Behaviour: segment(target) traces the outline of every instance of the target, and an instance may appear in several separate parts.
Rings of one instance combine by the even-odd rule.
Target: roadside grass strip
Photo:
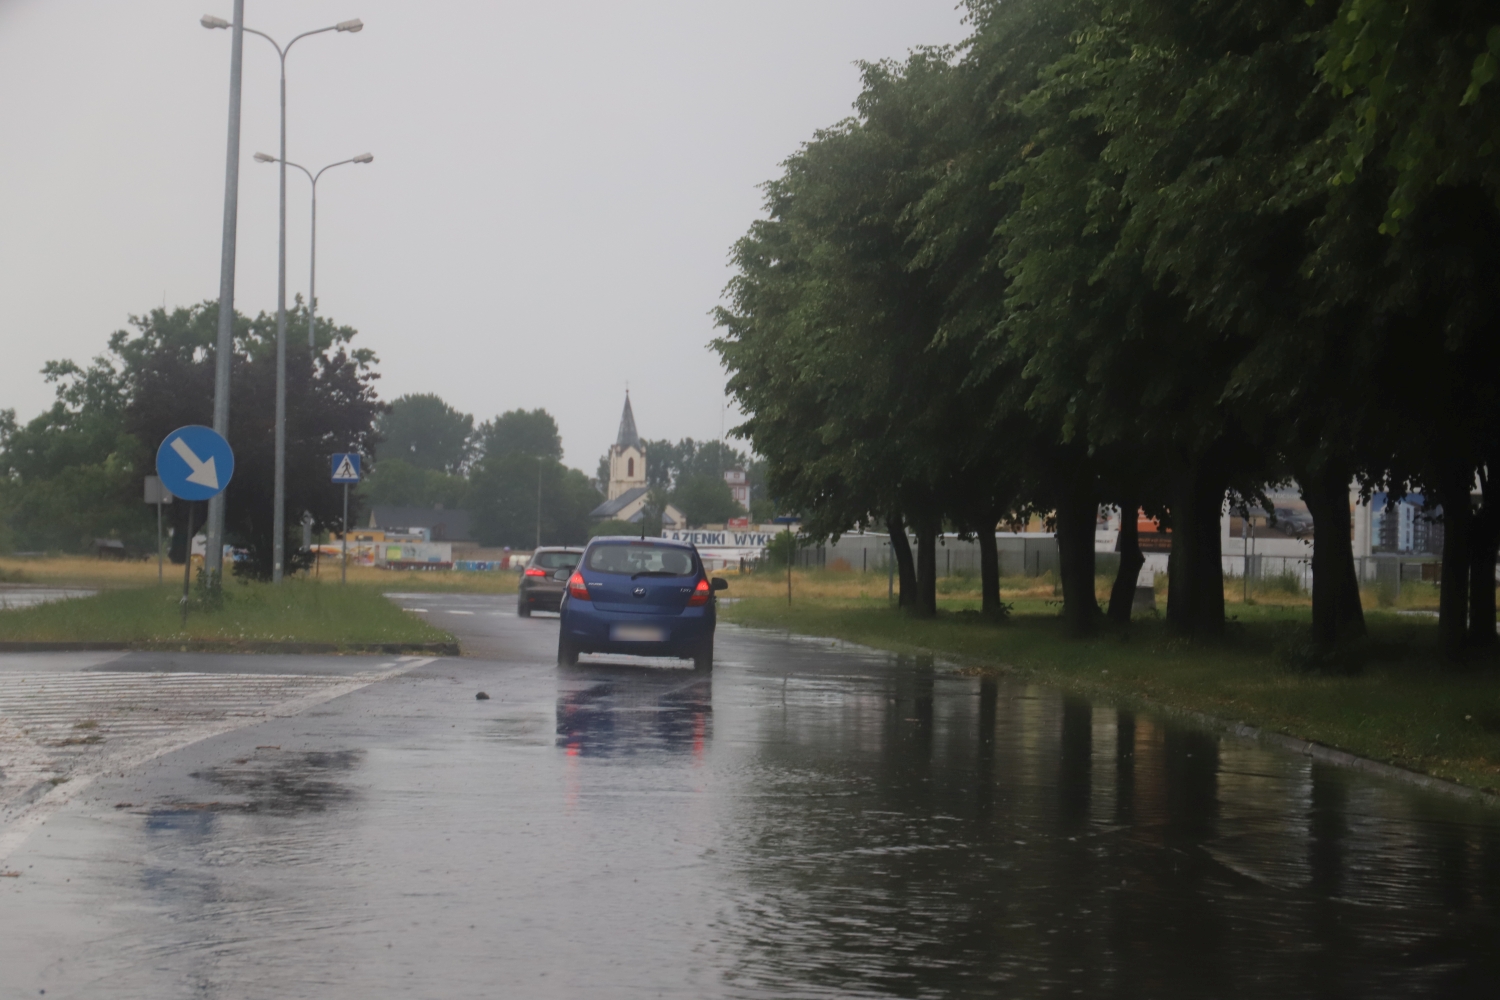
[[[82,587],[106,589],[153,587],[157,585],[157,565],[155,559],[115,562],[80,556],[0,557],[0,583]],[[347,575],[349,584],[381,588],[435,592],[489,593],[515,593],[518,589],[520,571],[390,570],[367,566],[350,565]],[[290,578],[300,582],[336,584],[339,578],[338,560],[325,557],[317,569]],[[165,585],[181,585],[182,566],[168,563],[164,571]]]
[[[1103,630],[1095,639],[1066,638],[1055,604],[1018,598],[1010,620],[995,624],[948,604],[935,620],[914,619],[879,601],[796,598],[790,608],[782,596],[745,598],[720,609],[721,619],[745,626],[841,639],[899,653],[931,654],[954,660],[967,672],[1014,672],[1049,685],[1121,707],[1199,715],[1279,733],[1491,792],[1500,791],[1500,670],[1492,659],[1458,671],[1444,667],[1439,659],[1435,618],[1368,611],[1371,640],[1358,648],[1362,668],[1353,676],[1322,674],[1297,666],[1310,619],[1306,607],[1239,606],[1223,642],[1197,643],[1172,635],[1157,618],[1136,619],[1125,634]]]
[[[794,569],[791,582],[793,598],[879,600],[900,587],[885,570],[864,572],[824,569]],[[1247,589],[1242,578],[1225,577],[1224,594],[1232,614],[1247,607],[1311,608],[1311,596],[1299,586],[1287,587],[1287,577],[1274,577],[1252,581]],[[1022,608],[1061,606],[1061,582],[1050,569],[1036,576],[1007,576],[1000,579],[1001,599]],[[1437,611],[1440,589],[1433,583],[1407,581],[1398,594],[1383,592],[1373,585],[1362,589],[1362,603],[1367,610]],[[779,597],[785,602],[788,576],[784,567],[741,574],[732,569],[713,574],[724,576],[730,582],[729,598]],[[982,587],[977,573],[956,572],[935,581],[939,602],[947,608],[978,607]],[[1107,604],[1115,580],[1109,576],[1098,576],[1095,581],[1096,598]],[[1155,580],[1156,602],[1164,609],[1168,577],[1160,573]]]
[[[377,587],[292,580],[279,586],[232,581],[224,587],[221,607],[206,607],[194,596],[185,628],[181,622],[180,586],[108,590],[93,596],[56,601],[27,608],[0,610],[0,642],[234,643],[241,642],[408,645],[451,642],[451,635],[392,604]]]

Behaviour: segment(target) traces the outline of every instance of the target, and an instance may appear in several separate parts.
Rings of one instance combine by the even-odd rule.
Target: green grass
[[[148,587],[105,591],[91,597],[55,602],[22,609],[0,611],[0,641],[216,642],[417,643],[452,641],[450,636],[382,597],[382,587],[290,580],[278,587],[267,584],[231,582],[225,589],[222,608],[191,610],[184,630],[180,613],[181,587]]]
[[[1435,620],[1367,612],[1373,640],[1361,649],[1364,668],[1356,677],[1305,672],[1293,666],[1304,646],[1309,610],[1304,606],[1234,605],[1227,639],[1213,644],[1193,643],[1169,634],[1159,619],[1136,619],[1128,632],[1075,641],[1063,635],[1056,605],[1039,598],[1017,598],[1011,620],[996,624],[962,612],[957,602],[946,602],[937,620],[916,620],[892,609],[881,599],[799,600],[788,609],[785,598],[753,597],[723,607],[721,618],[741,624],[839,638],[897,652],[928,652],[951,657],[975,671],[1013,671],[1066,690],[1126,707],[1203,713],[1227,721],[1247,723],[1480,788],[1500,787],[1500,675],[1493,661],[1458,672],[1443,668],[1437,656]]]

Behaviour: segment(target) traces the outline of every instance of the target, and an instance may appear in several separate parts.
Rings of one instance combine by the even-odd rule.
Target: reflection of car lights
[[[524,571],[524,575],[530,577],[543,577],[547,575],[546,571],[542,569],[534,567],[529,567]]]
[[[707,579],[700,579],[687,603],[691,607],[698,607],[706,605],[711,593],[709,583]]]
[[[580,572],[575,572],[570,578],[568,582],[568,593],[573,599],[586,601],[591,600],[585,581]]]

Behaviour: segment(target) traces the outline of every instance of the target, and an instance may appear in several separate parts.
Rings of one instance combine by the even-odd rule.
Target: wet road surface
[[[352,658],[183,657],[97,662],[0,657],[0,706],[13,704],[19,677],[153,678],[134,697],[190,676],[198,723],[249,721],[139,762],[103,767],[0,860],[0,943],[0,996],[97,997],[1285,997],[1488,996],[1500,972],[1500,810],[1448,800],[1249,743],[1138,717],[1034,687],[965,677],[936,664],[831,643],[721,628],[714,674],[586,656],[576,669],[555,667],[556,619],[515,617],[512,598],[410,595],[398,601],[459,635],[472,659],[423,661]]]

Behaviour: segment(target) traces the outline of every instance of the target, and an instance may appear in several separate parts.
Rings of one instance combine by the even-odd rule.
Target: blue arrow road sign
[[[156,460],[157,473],[163,484],[174,496],[190,501],[207,500],[220,493],[229,483],[234,471],[234,456],[229,444],[211,428],[199,425],[187,425],[168,434],[159,447]]]
[[[361,478],[361,456],[357,453],[336,453],[331,457],[332,482],[336,484],[357,484]]]

